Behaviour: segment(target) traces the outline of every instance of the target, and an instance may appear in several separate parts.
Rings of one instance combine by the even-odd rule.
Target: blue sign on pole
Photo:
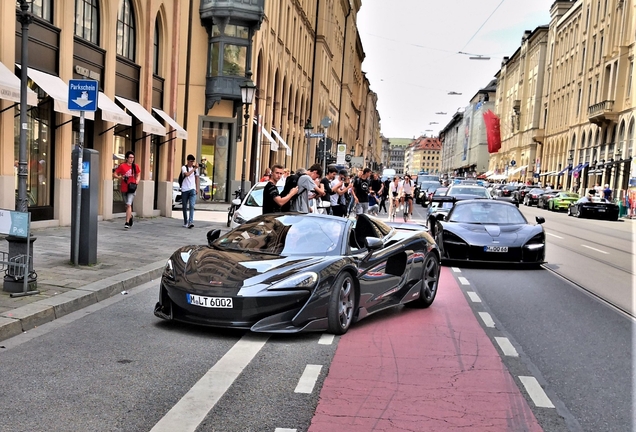
[[[69,90],[68,95],[68,110],[77,111],[84,111],[95,112],[97,109],[97,105],[99,89],[99,85],[97,81],[93,80],[70,80],[68,87]]]

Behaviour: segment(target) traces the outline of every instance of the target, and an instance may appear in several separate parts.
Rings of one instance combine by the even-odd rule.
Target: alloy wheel
[[[436,258],[432,256],[429,256],[425,264],[423,278],[423,289],[422,294],[426,300],[429,300],[435,296],[437,290],[439,279],[439,264]]]
[[[354,300],[353,295],[354,291],[352,282],[350,278],[345,278],[340,288],[339,295],[339,315],[338,315],[340,326],[343,328],[347,328],[350,324],[353,316]]]

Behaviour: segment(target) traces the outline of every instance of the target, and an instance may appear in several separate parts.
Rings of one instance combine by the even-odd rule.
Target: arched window
[[[48,22],[52,22],[52,0],[33,0],[32,5],[32,14]]]
[[[97,45],[99,44],[99,19],[98,0],[75,0],[75,35],[87,41]]]
[[[153,53],[153,74],[159,76],[160,76],[159,70],[160,58],[160,41],[159,22],[158,18],[155,22],[154,34]]]
[[[627,142],[627,154],[626,152],[627,157],[632,158],[634,154],[633,152],[634,136],[634,126],[635,128],[634,118],[632,118],[628,131]]]
[[[618,147],[619,153],[622,152],[622,156],[625,158],[629,155],[626,153],[625,142],[625,123],[626,122],[622,121],[619,129],[618,140]]]
[[[132,61],[135,61],[135,25],[134,12],[130,3],[130,0],[122,0],[121,6],[118,13],[117,24],[117,47],[116,51],[118,55],[125,57]]]

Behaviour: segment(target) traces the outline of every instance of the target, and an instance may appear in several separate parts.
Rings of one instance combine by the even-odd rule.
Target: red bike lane
[[[337,350],[321,392],[319,402],[309,430],[313,432],[356,431],[449,431],[453,430],[480,431],[543,431],[489,338],[479,324],[449,268],[442,268],[439,290],[434,304],[427,310],[405,309],[389,317],[372,317],[355,325],[340,339]]]

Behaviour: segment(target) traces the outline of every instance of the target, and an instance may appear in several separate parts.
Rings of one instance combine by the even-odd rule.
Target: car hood
[[[489,244],[498,244],[510,246],[521,246],[534,235],[541,231],[541,227],[523,224],[505,225],[483,224],[447,223],[443,223],[443,228],[457,235],[470,244],[476,244],[480,245]]]
[[[183,269],[183,278],[190,284],[200,285],[212,287],[239,288],[250,285],[261,283],[269,279],[278,279],[286,276],[291,273],[320,262],[325,257],[301,256],[290,256],[286,257],[254,253],[247,253],[219,250],[206,246],[193,246],[180,249],[173,254],[173,259],[180,263],[178,267]]]

